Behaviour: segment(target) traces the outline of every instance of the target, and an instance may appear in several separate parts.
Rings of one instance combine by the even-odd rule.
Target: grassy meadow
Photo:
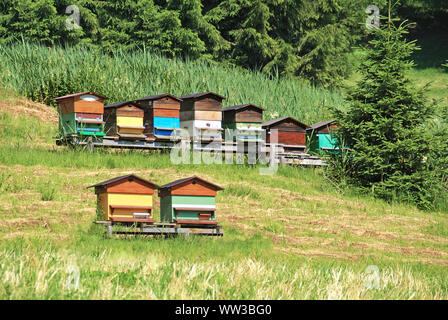
[[[52,138],[57,132],[57,115],[53,108],[18,97],[9,91],[0,91],[0,299],[448,299],[448,212],[425,212],[404,204],[392,204],[348,192],[342,193],[326,180],[323,170],[282,166],[274,176],[259,175],[259,166],[239,165],[171,165],[168,154],[160,153],[97,150],[93,153],[56,146]],[[217,197],[217,218],[224,227],[224,238],[204,238],[198,237],[163,239],[130,236],[110,239],[104,237],[104,227],[92,224],[95,219],[96,198],[89,185],[126,173],[134,173],[159,184],[196,174],[224,187]],[[372,274],[370,265],[378,270],[377,286],[371,287]],[[79,271],[79,287],[70,286],[71,275]],[[159,200],[155,197],[155,209]]]

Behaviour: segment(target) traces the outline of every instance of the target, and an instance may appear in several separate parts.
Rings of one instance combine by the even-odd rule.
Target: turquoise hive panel
[[[173,130],[161,129],[157,129],[160,128],[179,128],[180,126],[180,122],[179,118],[172,118],[158,117],[154,117],[154,134],[159,135],[164,135],[168,136],[172,134]]]
[[[332,134],[319,134],[319,148],[335,148],[335,147],[337,143],[337,139],[333,136],[330,135]]]
[[[179,118],[172,118],[158,117],[154,117],[154,127],[169,128],[179,128],[180,126],[180,122]]]

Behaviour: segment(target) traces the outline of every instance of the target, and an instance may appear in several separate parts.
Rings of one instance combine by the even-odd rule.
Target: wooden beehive
[[[104,130],[104,123],[103,119],[104,107],[104,102],[107,98],[91,91],[59,97],[54,99],[57,103],[57,108],[59,115],[59,131],[63,135],[97,136],[101,137],[105,135]]]
[[[192,177],[175,181],[160,187],[159,191],[161,216],[161,222],[173,222],[182,225],[190,225],[215,226],[217,223],[215,214],[216,208],[215,198],[218,191],[224,189],[218,186],[198,177],[194,176]]]
[[[180,121],[179,116],[181,102],[182,100],[170,94],[160,94],[158,95],[154,95],[141,98],[135,101],[144,109],[144,126],[145,128],[144,133],[149,139],[164,140],[172,139],[172,136],[176,134],[176,129],[180,128]]]
[[[306,130],[309,126],[291,117],[283,117],[285,118],[274,119],[263,123],[262,128],[266,130],[266,137],[267,143],[274,143],[283,144],[285,151],[290,152],[304,152],[306,148]],[[277,133],[277,142],[275,137],[275,133]]]
[[[154,191],[160,187],[153,183],[132,174],[129,174],[111,179],[88,187],[89,188],[94,187],[97,195],[97,209],[102,218],[108,221],[117,222],[128,222],[132,223],[136,222],[153,223],[153,197]]]
[[[226,98],[213,92],[203,92],[182,96],[181,99],[182,99],[180,113],[180,127],[187,130],[191,138],[200,141],[221,141],[222,121],[222,101]]]
[[[328,152],[333,152],[338,150],[337,145],[337,139],[332,132],[336,127],[336,120],[325,121],[316,123],[310,126],[307,130],[308,139],[310,140],[310,149],[309,151],[316,154],[320,154]]]
[[[106,105],[104,108],[105,131],[108,136],[113,136],[121,139],[142,140],[147,137],[143,134],[145,127],[143,126],[144,118],[144,112],[137,103],[132,102],[123,102]]]
[[[224,130],[223,134],[223,138],[229,137],[233,136],[234,140],[248,142],[250,141],[263,142],[263,130],[261,127],[263,120],[263,113],[264,109],[258,106],[251,104],[246,104],[244,105],[230,106],[223,109],[223,116],[222,125]]]

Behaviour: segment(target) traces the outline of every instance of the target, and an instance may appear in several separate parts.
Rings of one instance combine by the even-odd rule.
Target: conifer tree
[[[357,85],[348,95],[349,109],[344,113],[339,113],[341,133],[350,148],[352,157],[352,169],[347,173],[352,182],[364,189],[372,190],[375,195],[390,200],[398,199],[416,203],[423,207],[430,207],[433,201],[433,183],[440,183],[436,176],[428,173],[428,158],[432,151],[432,141],[424,129],[424,123],[434,114],[434,106],[428,102],[425,96],[427,88],[416,88],[408,78],[407,71],[414,66],[410,56],[417,47],[415,41],[407,41],[405,37],[409,24],[405,23],[399,24],[389,16],[381,28],[372,30],[372,39],[365,51],[365,57],[360,67],[362,78]]]

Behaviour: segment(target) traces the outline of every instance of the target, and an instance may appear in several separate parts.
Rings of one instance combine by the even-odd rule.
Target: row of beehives
[[[157,189],[160,200],[160,216],[161,222],[175,223],[183,227],[191,226],[198,227],[213,227],[218,224],[215,216],[216,208],[215,199],[217,191],[224,190],[220,187],[196,176],[179,180],[160,186],[134,175],[130,174],[105,181],[89,187],[94,187],[97,195],[97,202],[98,218],[105,221],[124,223],[133,223],[137,222],[149,224],[155,223],[153,212],[153,195]]]
[[[321,122],[309,126],[291,117],[284,117],[263,122],[263,108],[252,104],[222,107],[223,96],[210,92],[191,94],[178,98],[169,94],[162,94],[144,97],[136,100],[115,103],[104,106],[104,102],[107,98],[90,91],[56,98],[60,119],[59,125],[61,134],[65,136],[93,136],[99,139],[108,138],[120,140],[171,141],[175,138],[182,138],[178,135],[179,129],[185,129],[194,140],[203,142],[220,141],[224,138],[231,136],[233,141],[271,142],[271,132],[275,129],[278,133],[276,143],[284,145],[286,151],[305,151],[307,135],[311,138],[311,151],[319,154],[322,150],[335,149],[336,140],[329,131],[334,127],[334,120]]]

